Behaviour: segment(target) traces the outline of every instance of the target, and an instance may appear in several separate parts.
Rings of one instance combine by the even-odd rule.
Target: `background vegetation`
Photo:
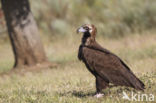
[[[75,0],[77,1],[69,0],[38,0],[39,6],[35,1],[31,1],[32,3],[32,9],[40,27],[48,32],[54,32],[51,34],[64,34],[68,35],[71,31],[71,27],[72,28],[76,27],[85,23],[91,23],[96,25],[99,31],[97,32],[102,35],[106,37],[115,37],[113,38],[124,36],[132,33],[133,32],[142,32],[142,31],[154,29],[156,26],[156,1],[154,0],[116,0],[85,0]]]
[[[14,61],[12,50],[9,41],[5,28],[4,21],[0,25],[0,31],[3,30],[0,34],[0,71],[2,76],[0,76],[0,102],[3,103],[26,103],[24,102],[31,103],[52,103],[50,102],[59,103],[103,103],[101,102],[114,103],[114,101],[119,102],[117,103],[131,102],[133,101],[122,100],[122,91],[126,91],[130,95],[132,89],[123,88],[119,87],[104,90],[106,97],[99,99],[93,98],[92,95],[94,95],[95,89],[94,77],[88,72],[83,63],[79,62],[77,59],[77,53],[81,38],[82,35],[76,35],[76,29],[83,24],[87,23],[91,23],[95,25],[98,29],[97,40],[102,46],[110,50],[116,54],[124,60],[131,68],[138,77],[145,83],[146,87],[144,93],[149,94],[151,93],[155,95],[155,102],[156,100],[156,30],[155,32],[156,24],[156,0],[37,0],[39,1],[30,0],[33,14],[34,15],[38,25],[44,45],[48,59],[59,64],[58,68],[50,68],[43,71],[37,73],[31,72],[26,72],[23,70],[18,74],[5,74],[1,72],[8,72],[12,68]],[[3,20],[3,17],[0,18]]]

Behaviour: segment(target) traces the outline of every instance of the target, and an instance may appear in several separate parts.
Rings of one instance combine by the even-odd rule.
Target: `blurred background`
[[[156,25],[156,1],[154,0],[110,0],[74,0],[76,1],[70,0],[40,0],[36,1],[30,0],[32,12],[42,33],[46,36],[50,36],[61,35],[61,36],[68,35],[70,34],[72,30],[83,24],[88,23],[95,24],[98,29],[98,31],[99,35],[103,35],[105,37],[113,38],[127,36],[125,35],[130,35],[135,32],[139,32],[140,33],[148,30],[152,30],[155,29]],[[3,16],[0,12],[0,30],[1,36],[5,36],[1,33],[4,33],[6,30]]]
[[[66,35],[70,34],[72,29],[81,25],[85,23],[90,23],[95,25],[97,26],[99,35],[103,35],[104,37],[108,37],[112,38],[121,37],[131,34],[134,32],[143,32],[143,31],[155,29],[156,25],[156,1],[154,0],[74,0],[76,1],[70,0],[38,0],[37,4],[36,2],[32,0],[31,3],[33,12],[39,26],[43,31],[45,34],[54,35]]]
[[[55,68],[45,72],[33,75],[31,74],[26,74],[29,76],[20,78],[20,80],[18,76],[14,76],[6,81],[0,79],[0,83],[3,84],[1,88],[9,89],[10,88],[14,88],[15,92],[9,92],[10,94],[13,97],[5,96],[9,93],[3,90],[6,94],[1,94],[6,97],[1,100],[12,98],[8,100],[14,100],[19,102],[21,99],[26,100],[34,101],[40,98],[43,103],[47,100],[44,96],[51,96],[57,103],[62,96],[62,102],[69,101],[69,100],[74,101],[76,100],[80,102],[85,101],[91,101],[88,99],[78,99],[74,96],[72,91],[82,91],[86,90],[85,93],[96,90],[94,90],[94,79],[92,75],[87,71],[85,67],[82,63],[78,61],[77,56],[78,48],[80,44],[82,35],[76,34],[76,29],[80,26],[84,24],[94,24],[97,28],[97,42],[103,46],[116,54],[123,59],[134,72],[149,88],[144,92],[149,93],[156,91],[156,82],[155,78],[156,72],[156,9],[156,0],[36,0],[30,0],[31,8],[33,14],[37,23],[47,56],[49,60],[53,62],[57,62],[59,65],[57,69]],[[2,9],[0,9],[0,72],[5,72],[9,70],[13,67],[14,62],[14,58],[10,42],[7,31],[3,14]],[[20,91],[22,95],[17,93],[15,91]],[[115,100],[119,101],[121,99],[117,97]],[[17,89],[22,87],[23,91]],[[19,100],[13,98],[15,95]],[[37,91],[42,91],[39,95]],[[81,93],[77,95],[83,96]],[[97,102],[96,99],[92,101]],[[14,84],[12,86],[8,84]],[[35,91],[33,87],[36,87]],[[26,96],[27,98],[21,97]],[[53,84],[53,87],[50,86]]]

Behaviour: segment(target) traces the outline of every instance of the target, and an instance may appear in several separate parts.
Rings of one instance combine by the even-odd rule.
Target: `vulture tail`
[[[145,88],[145,86],[143,82],[137,78],[136,77],[137,81],[135,87],[135,89],[142,90],[146,89]]]
[[[125,66],[123,67],[126,67],[130,74],[128,75],[127,75],[129,79],[130,83],[132,87],[138,90],[144,90],[145,88],[145,86],[143,82],[137,78],[126,64],[121,60],[120,59],[121,63]]]
[[[140,80],[131,72],[132,73],[128,76],[130,76],[130,80],[132,87],[138,90],[144,90],[145,88],[145,87],[144,83]]]

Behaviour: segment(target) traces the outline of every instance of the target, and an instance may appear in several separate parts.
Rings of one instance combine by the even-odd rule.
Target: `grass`
[[[3,103],[115,103],[123,103],[134,102],[122,99],[122,92],[124,91],[130,95],[132,91],[138,94],[138,92],[130,88],[120,87],[116,87],[104,90],[105,97],[98,99],[92,97],[95,93],[95,80],[93,76],[89,73],[84,64],[77,60],[77,52],[81,37],[78,35],[70,35],[67,37],[62,38],[57,36],[54,41],[48,42],[45,40],[43,40],[45,47],[46,52],[49,59],[51,61],[57,62],[60,65],[56,68],[50,68],[43,71],[37,73],[31,72],[27,72],[23,75],[16,74],[1,76],[0,79],[0,102]],[[117,39],[110,39],[100,36],[96,39],[100,44],[113,52],[123,59],[130,67],[139,78],[145,83],[146,87],[145,91],[139,93],[144,93],[149,94],[151,93],[156,96],[156,62],[155,56],[156,54],[156,42],[155,44],[156,37],[155,33],[145,33],[141,35],[130,35],[123,38]],[[0,72],[8,71],[13,65],[13,55],[9,44],[5,43],[6,44],[0,45],[0,52],[1,50],[0,59]],[[156,102],[156,98],[155,96],[155,101],[152,103]],[[146,101],[140,103],[146,102]]]

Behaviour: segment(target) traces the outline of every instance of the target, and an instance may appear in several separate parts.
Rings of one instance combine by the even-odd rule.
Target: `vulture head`
[[[82,43],[87,45],[90,44],[90,43],[95,41],[96,34],[97,30],[95,26],[92,24],[85,24],[83,25],[77,29],[77,33],[83,33]]]

